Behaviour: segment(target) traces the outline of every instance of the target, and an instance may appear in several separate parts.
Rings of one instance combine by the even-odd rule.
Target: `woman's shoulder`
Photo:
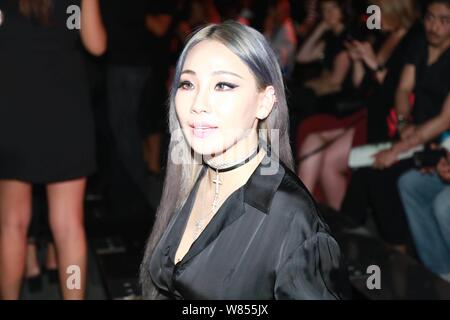
[[[244,201],[250,206],[267,215],[269,226],[272,231],[280,230],[304,237],[308,237],[312,236],[318,232],[328,232],[328,228],[320,214],[316,202],[305,186],[294,172],[280,159],[276,155],[272,157],[266,155],[259,167],[251,177],[244,187]]]
[[[270,214],[276,215],[276,219],[289,223],[291,229],[296,233],[300,233],[307,238],[315,235],[318,233],[329,233],[329,229],[320,213],[316,202],[305,186],[296,174],[283,164],[284,175],[274,196]]]
[[[303,206],[307,206],[309,210],[314,211],[315,209],[315,202],[312,196],[307,189],[303,183],[296,174],[283,164],[282,165],[284,174],[277,191],[278,196],[285,197],[289,199],[289,204],[294,208],[302,207]]]
[[[320,213],[318,206],[313,198],[299,178],[286,166],[282,165],[282,169],[284,173],[280,183],[274,195],[271,207],[268,215],[270,222],[270,232],[277,235],[278,242],[274,241],[274,246],[278,253],[278,261],[280,266],[285,265],[293,257],[292,263],[299,260],[294,257],[297,255],[319,255],[320,259],[325,258],[332,252],[333,257],[339,257],[339,246],[331,233],[329,228]],[[329,248],[329,250],[323,251],[324,248]]]

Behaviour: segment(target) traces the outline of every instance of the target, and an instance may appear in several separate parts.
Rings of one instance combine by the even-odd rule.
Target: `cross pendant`
[[[222,182],[220,179],[218,171],[216,171],[216,178],[211,182],[215,183],[215,194],[217,195],[219,192],[220,184],[221,186]]]

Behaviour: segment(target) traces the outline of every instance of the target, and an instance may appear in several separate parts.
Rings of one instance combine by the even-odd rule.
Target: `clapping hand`
[[[345,45],[350,55],[353,60],[361,60],[370,68],[374,70],[378,68],[377,58],[372,46],[369,42],[363,42],[356,40],[346,41]]]

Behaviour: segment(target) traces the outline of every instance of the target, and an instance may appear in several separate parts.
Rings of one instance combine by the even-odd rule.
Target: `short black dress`
[[[19,11],[18,0],[0,0],[0,8],[3,18],[0,25],[0,179],[14,179],[34,183],[47,183],[68,180],[88,175],[94,172],[96,167],[95,154],[95,139],[93,117],[90,105],[87,80],[82,58],[81,44],[78,29],[70,30],[65,23],[70,16],[66,11],[70,5],[80,5],[80,1],[72,0],[61,0],[53,1],[49,24],[42,24],[37,19],[23,16]]]

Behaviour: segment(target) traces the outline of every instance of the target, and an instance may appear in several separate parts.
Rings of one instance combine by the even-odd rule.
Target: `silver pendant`
[[[4,14],[2,10],[0,8],[0,26],[3,24],[4,20]]]

